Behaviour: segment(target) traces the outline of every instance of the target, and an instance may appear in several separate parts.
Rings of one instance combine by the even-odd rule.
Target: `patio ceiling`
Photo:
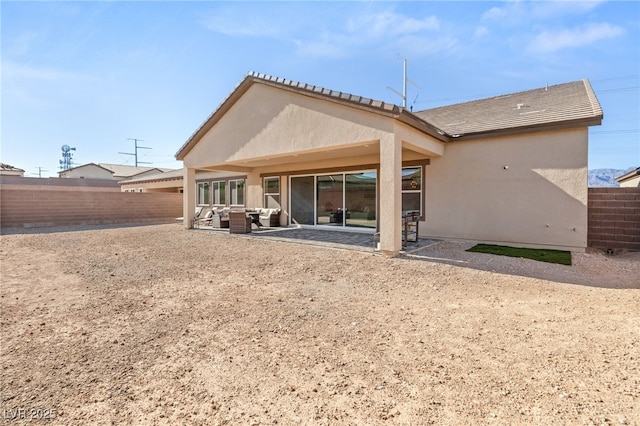
[[[378,141],[368,141],[350,145],[314,151],[300,151],[278,156],[260,157],[218,164],[206,165],[195,167],[200,170],[244,172],[250,172],[258,168],[283,167],[303,164],[305,163],[310,164],[342,159],[346,162],[353,160],[354,164],[375,164],[379,163],[380,149]],[[426,159],[430,157],[404,147],[403,152],[403,157],[408,160]]]

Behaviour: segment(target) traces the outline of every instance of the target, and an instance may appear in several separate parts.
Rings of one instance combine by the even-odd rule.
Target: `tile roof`
[[[619,176],[615,177],[616,182],[622,182],[630,179],[636,177],[634,176],[640,175],[640,167],[637,167],[637,168],[629,170],[629,171]]]
[[[529,128],[539,126],[592,119],[596,125],[601,123],[603,112],[587,79],[489,98],[415,112],[414,114],[444,131],[452,137],[522,128]]]
[[[327,89],[322,87],[290,80],[255,72],[250,72],[247,76],[267,82],[270,82],[291,88],[309,92],[327,97],[360,105],[361,106],[369,107],[391,112],[398,113],[402,111],[402,108],[394,104],[368,98],[344,92]]]
[[[600,124],[602,119],[602,110],[588,80],[578,81],[463,103],[415,112],[410,112],[404,108],[394,104],[272,76],[251,71],[230,93],[225,99],[185,142],[176,154],[176,159],[181,160],[199,140],[254,83],[267,84],[309,96],[313,96],[367,110],[397,119],[443,141],[448,141],[463,137],[472,137],[490,133],[507,133],[527,129],[570,125],[579,122],[582,126]]]
[[[113,172],[114,176],[129,177],[151,170],[158,169],[157,167],[145,167],[125,165],[112,164],[104,163],[98,163],[97,165],[112,172]]]
[[[0,170],[3,171],[19,172],[23,172],[25,171],[21,169],[5,163],[0,163]]]
[[[120,184],[127,183],[136,183],[153,181],[157,181],[179,179],[183,178],[183,169],[162,169],[166,171],[163,171],[139,177],[134,176],[128,179],[119,181]]]

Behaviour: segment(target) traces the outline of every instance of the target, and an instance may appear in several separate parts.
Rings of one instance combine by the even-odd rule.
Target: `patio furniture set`
[[[193,227],[196,228],[203,226],[220,229],[229,229],[229,233],[250,233],[254,224],[257,228],[266,227],[276,227],[280,226],[280,209],[254,208],[256,209],[233,209],[228,207],[220,208],[214,207],[210,209],[201,209],[196,215],[193,220]]]

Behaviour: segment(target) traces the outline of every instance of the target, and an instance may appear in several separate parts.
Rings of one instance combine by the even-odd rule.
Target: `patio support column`
[[[262,207],[263,202],[263,198],[262,179],[258,173],[248,173],[246,180],[246,194],[245,207],[251,208]]]
[[[186,229],[193,228],[192,219],[194,217],[196,205],[196,185],[195,181],[196,169],[184,166],[183,171],[183,225]]]
[[[379,181],[380,205],[379,219],[380,233],[380,248],[383,254],[393,257],[397,255],[402,247],[401,223],[402,197],[401,190],[402,176],[402,142],[397,135],[394,134],[383,137],[380,141],[380,177]]]

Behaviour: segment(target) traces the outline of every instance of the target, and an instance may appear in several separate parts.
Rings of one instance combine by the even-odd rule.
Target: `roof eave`
[[[451,135],[415,115],[413,113],[403,109],[397,118],[401,122],[410,126],[439,140],[443,142],[449,142],[451,139]]]
[[[637,168],[632,170],[626,173],[615,178],[616,181],[620,183],[635,177],[635,176],[640,175],[640,167]]]
[[[181,161],[197,143],[221,118],[249,88],[256,80],[252,75],[247,75],[228,96],[199,127],[187,140],[177,152],[175,156],[176,160]]]
[[[138,184],[145,183],[160,182],[176,180],[181,180],[184,178],[181,176],[176,176],[172,177],[163,178],[149,179],[145,179],[141,178],[135,179],[127,179],[118,181],[118,184],[122,185],[125,184]]]
[[[470,133],[450,135],[450,141],[467,140],[482,139],[482,138],[507,136],[518,135],[535,132],[539,132],[559,130],[564,130],[582,127],[587,127],[601,125],[603,116],[599,115],[591,117],[550,123],[543,123],[509,128],[488,130]]]

